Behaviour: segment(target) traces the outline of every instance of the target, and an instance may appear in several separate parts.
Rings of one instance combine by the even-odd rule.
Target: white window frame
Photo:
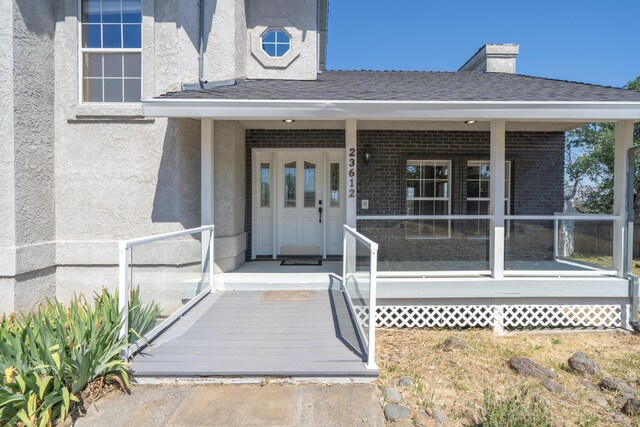
[[[283,58],[291,52],[292,48],[292,35],[282,27],[268,27],[266,31],[261,35],[260,40],[260,48],[264,54],[268,56],[266,57],[278,59]],[[288,39],[288,43],[284,43],[278,42],[276,33],[276,42],[265,42],[264,38],[270,31],[281,31],[287,35]],[[264,43],[274,45],[276,56],[272,56],[268,54],[264,48]],[[278,48],[277,50],[278,45],[288,45],[288,50],[281,56],[277,56]]]
[[[140,103],[140,101],[124,102],[124,83],[123,86],[123,102],[85,102],[83,98],[84,77],[83,70],[83,63],[84,53],[140,53],[140,100],[143,96],[144,70],[143,49],[144,45],[144,13],[142,13],[140,48],[85,48],[82,46],[83,42],[83,29],[82,0],[77,0],[77,18],[78,52],[78,103],[86,105],[135,105]],[[121,40],[124,40],[124,35],[122,30],[123,26],[121,24]],[[102,73],[104,81],[104,60]],[[141,10],[145,1],[141,0]],[[103,84],[103,100],[104,98],[104,82]],[[101,42],[102,40],[102,29],[101,31]]]
[[[417,159],[408,159],[405,163],[405,209],[409,201],[447,201],[447,215],[451,215],[451,195],[452,189],[451,185],[452,173],[452,160]],[[406,175],[406,168],[412,164],[416,164],[420,166],[432,164],[434,167],[441,166],[447,166],[447,197],[408,197],[407,192],[407,183],[408,179]],[[451,239],[451,220],[447,220],[448,224],[448,231],[447,236],[412,235],[408,233],[408,229],[405,229],[405,236],[407,240],[436,240]],[[443,221],[445,220],[440,220],[432,219],[432,221]],[[433,183],[435,187],[436,182],[434,179]],[[419,177],[420,182],[424,180]],[[420,221],[425,221],[429,219],[421,220]]]
[[[511,211],[511,186],[512,182],[511,167],[511,161],[506,160],[505,163],[505,200],[504,198],[505,206],[505,215],[510,215]],[[468,184],[470,180],[468,174],[468,168],[472,166],[478,166],[481,168],[483,165],[490,166],[490,160],[469,160],[466,165],[465,174],[465,187],[468,195]],[[470,201],[481,202],[490,202],[491,197],[469,197],[465,195],[465,199],[468,203]],[[468,236],[467,239],[475,239],[488,240],[490,236],[485,237],[475,236]],[[480,213],[474,212],[472,213],[466,212],[470,215],[487,215],[487,213]],[[510,234],[508,225],[506,228],[506,237],[508,238]],[[489,180],[478,179],[477,182],[487,181]],[[465,202],[465,210],[467,206]]]

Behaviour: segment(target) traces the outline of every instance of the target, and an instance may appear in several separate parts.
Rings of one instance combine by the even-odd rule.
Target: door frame
[[[323,194],[321,196],[325,203],[326,212],[323,216],[322,234],[320,255],[323,259],[327,259],[327,230],[330,187],[329,183],[330,173],[330,163],[334,161],[329,159],[329,153],[338,154],[339,162],[341,166],[340,173],[340,193],[343,216],[346,221],[346,195],[343,181],[346,171],[344,160],[345,148],[253,148],[251,152],[251,216],[251,258],[255,260],[257,256],[257,233],[258,207],[260,191],[260,163],[267,161],[266,159],[258,160],[258,153],[271,153],[268,160],[271,165],[270,183],[271,225],[272,259],[278,259],[279,227],[278,215],[280,210],[277,202],[280,189],[277,186],[279,169],[278,171],[279,153],[294,152],[305,152],[324,153],[321,166],[324,172]]]

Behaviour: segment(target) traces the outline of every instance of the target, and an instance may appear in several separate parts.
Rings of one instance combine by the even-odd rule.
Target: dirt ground
[[[562,332],[550,333],[520,332],[505,336],[496,336],[486,330],[448,331],[420,330],[391,330],[379,329],[378,334],[378,361],[381,372],[379,382],[380,387],[393,384],[395,379],[407,376],[413,378],[413,384],[406,388],[398,387],[403,396],[403,404],[411,409],[414,416],[423,410],[429,412],[435,407],[441,407],[453,426],[478,425],[485,390],[499,397],[520,386],[529,387],[536,400],[543,403],[555,426],[589,426],[640,425],[640,420],[621,414],[620,410],[625,401],[619,393],[599,390],[601,377],[583,377],[572,372],[567,363],[568,358],[578,351],[583,351],[599,364],[605,376],[620,377],[640,392],[640,336],[622,332]],[[554,371],[558,377],[557,381],[573,393],[571,399],[556,395],[543,388],[538,380],[519,375],[508,366],[507,361],[512,357],[527,357]],[[439,347],[451,335],[460,338],[470,345],[467,349],[445,352]],[[607,400],[598,404],[592,400],[599,397]]]

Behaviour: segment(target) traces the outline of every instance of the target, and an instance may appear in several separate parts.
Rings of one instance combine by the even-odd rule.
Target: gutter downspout
[[[634,275],[632,271],[633,265],[633,240],[634,242],[633,230],[635,214],[634,204],[635,182],[635,154],[640,151],[640,146],[634,146],[627,151],[627,208],[626,210],[627,230],[625,238],[626,255],[624,261],[624,269],[625,277],[629,280],[630,314],[630,319],[629,324],[635,333],[640,333],[640,325],[638,322],[638,276]]]
[[[198,81],[201,89],[204,89],[204,87],[207,82],[204,78],[204,26],[205,4],[205,0],[199,0],[198,4],[199,6],[199,77]]]

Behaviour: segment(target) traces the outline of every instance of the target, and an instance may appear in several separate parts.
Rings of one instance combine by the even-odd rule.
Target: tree
[[[567,133],[565,148],[565,200],[571,201],[576,211],[583,213],[611,213],[613,205],[613,183],[614,159],[615,123],[594,123]],[[629,83],[624,88],[640,91],[640,76]],[[640,143],[640,125],[636,124],[634,132],[634,145]],[[640,162],[636,161],[636,189],[640,181]]]

